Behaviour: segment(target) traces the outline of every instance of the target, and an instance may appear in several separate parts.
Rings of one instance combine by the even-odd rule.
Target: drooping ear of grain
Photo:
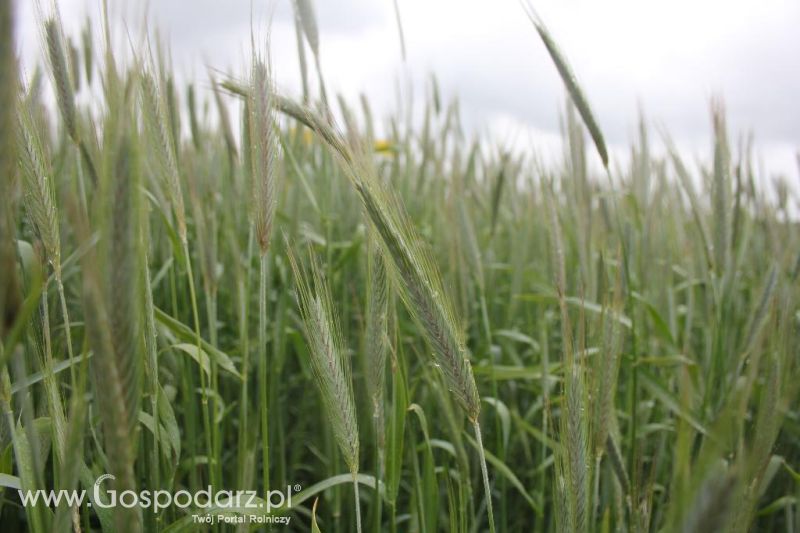
[[[14,49],[15,44],[13,27],[14,13],[12,0],[0,0],[0,270],[3,274],[0,278],[0,336],[4,337],[5,331],[15,320],[20,303],[19,287],[16,270],[16,256],[14,248],[15,228],[16,166],[16,120],[15,113],[17,98],[17,67]]]
[[[391,260],[396,269],[397,279],[402,289],[401,293],[409,311],[420,325],[433,349],[437,368],[442,371],[448,387],[471,421],[476,421],[480,412],[480,400],[463,336],[463,332],[456,319],[449,300],[446,295],[440,276],[428,252],[416,234],[401,207],[398,199],[376,184],[376,179],[355,184],[367,213],[382,239],[387,260]]]
[[[401,297],[410,313],[420,326],[432,348],[437,368],[442,372],[449,389],[472,422],[476,421],[480,413],[480,400],[463,334],[443,286],[439,272],[426,247],[409,220],[401,201],[378,180],[371,163],[363,153],[354,154],[340,134],[326,121],[307,108],[285,97],[278,97],[276,103],[280,111],[302,122],[318,134],[340,160],[347,175],[356,190],[367,215],[380,238],[386,263],[394,266]]]
[[[604,166],[608,167],[608,155],[604,138],[586,97],[572,69],[560,50],[541,19],[527,0],[524,5],[527,14],[536,29],[556,67],[563,82],[573,102],[587,127]]]
[[[76,111],[74,97],[73,83],[71,79],[71,73],[65,50],[63,38],[59,22],[55,18],[51,18],[45,22],[45,34],[51,71],[55,85],[57,104],[68,135],[77,145],[80,141],[78,132]]]

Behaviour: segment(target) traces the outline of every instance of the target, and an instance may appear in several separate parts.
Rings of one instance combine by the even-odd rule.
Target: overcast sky
[[[707,152],[710,132],[709,101],[714,94],[724,96],[732,138],[739,132],[753,132],[765,171],[785,173],[795,182],[799,181],[795,154],[800,146],[800,8],[798,0],[673,0],[669,2],[638,0],[552,0],[533,2],[575,70],[589,98],[613,152],[620,157],[635,134],[639,107],[653,125],[662,126],[692,155]],[[444,95],[458,95],[468,126],[488,131],[500,141],[528,143],[544,152],[556,146],[564,94],[558,75],[518,0],[398,0],[407,47],[407,64],[402,63],[392,0],[315,0],[321,36],[322,68],[330,91],[340,91],[352,98],[364,91],[380,113],[394,107],[397,79],[412,80],[418,94],[430,73],[436,73]],[[187,75],[205,79],[205,65],[241,73],[249,55],[251,18],[258,37],[264,37],[271,19],[271,56],[279,87],[299,93],[300,83],[290,0],[162,0],[122,2],[111,0],[118,20],[123,20],[135,35],[145,9],[170,41],[174,65]],[[29,67],[41,46],[32,0],[23,0],[19,14],[21,54]],[[57,0],[68,31],[76,33],[87,13],[96,19],[101,0]]]

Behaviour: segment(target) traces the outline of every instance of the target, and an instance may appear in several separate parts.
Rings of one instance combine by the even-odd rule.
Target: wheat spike
[[[268,251],[274,217],[276,200],[276,178],[275,166],[277,158],[277,145],[274,132],[274,117],[273,96],[268,65],[257,57],[253,63],[251,85],[248,97],[250,158],[252,182],[252,196],[255,203],[253,211],[253,222],[257,239],[262,255]]]
[[[374,240],[378,236],[371,236],[369,243],[367,291],[365,352],[367,364],[366,379],[368,391],[373,403],[374,415],[379,422],[382,418],[383,401],[387,348],[388,289],[385,265]]]
[[[153,77],[148,72],[141,75],[141,101],[145,127],[152,142],[157,161],[157,168],[166,186],[166,191],[174,212],[177,222],[179,236],[184,245],[187,241],[186,216],[179,171],[175,154],[175,143],[169,129],[164,100],[161,92]]]
[[[45,149],[28,106],[22,103],[19,112],[19,139],[18,144],[19,162],[22,178],[24,204],[29,217],[42,241],[49,262],[54,270],[56,279],[61,279],[61,251],[58,220],[52,183],[53,175]]]
[[[310,275],[298,265],[293,253],[289,250],[289,258],[296,282],[296,293],[305,326],[305,331],[311,357],[311,365],[315,379],[330,420],[337,443],[351,472],[358,472],[359,440],[349,358],[347,357],[328,287],[313,256]]]
[[[553,61],[564,84],[569,94],[588,130],[604,166],[608,168],[608,154],[604,138],[586,97],[573,71],[541,19],[533,8],[529,0],[524,0],[523,6]]]
[[[61,116],[68,134],[77,145],[81,142],[78,133],[73,83],[71,79],[71,70],[67,59],[62,31],[56,18],[51,18],[45,22],[45,34],[51,70],[56,89],[56,99]]]

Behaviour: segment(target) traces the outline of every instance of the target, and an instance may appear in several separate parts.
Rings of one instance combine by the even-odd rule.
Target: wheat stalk
[[[327,284],[312,254],[310,276],[299,266],[287,242],[287,252],[296,282],[296,293],[305,327],[306,338],[309,344],[310,359],[312,371],[341,453],[353,476],[353,480],[357,522],[357,531],[361,532],[361,524],[357,477],[358,472],[359,438],[352,384],[350,362],[341,336],[339,323],[335,313]]]
[[[277,144],[274,132],[274,120],[273,91],[268,63],[254,53],[246,109],[248,130],[246,152],[246,157],[252,189],[252,225],[260,253],[258,354],[259,358],[259,391],[262,431],[262,460],[264,492],[268,492],[269,480],[269,446],[267,353],[266,349],[267,317],[268,255],[270,246],[276,203],[276,178]]]
[[[67,352],[71,361],[74,357],[70,322],[62,276],[60,231],[53,187],[53,173],[49,163],[49,156],[45,150],[28,103],[22,102],[19,108],[19,165],[21,170],[26,210],[42,242],[56,282],[64,321]],[[76,379],[74,369],[71,365],[70,370],[73,387]]]

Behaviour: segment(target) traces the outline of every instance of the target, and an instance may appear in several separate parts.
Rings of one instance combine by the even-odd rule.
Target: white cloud
[[[731,131],[753,131],[765,157],[765,169],[797,174],[792,152],[800,146],[800,75],[794,51],[800,50],[800,4],[793,0],[674,0],[670,2],[643,2],[639,0],[542,0],[535,4],[580,78],[611,145],[625,146],[635,134],[639,106],[654,123],[664,126],[682,146],[707,147],[710,130],[708,104],[711,95],[722,94],[726,101]],[[466,124],[499,134],[503,124],[547,133],[539,139],[556,134],[565,94],[553,66],[518,1],[486,2],[482,0],[399,0],[408,53],[408,66],[402,67],[392,0],[316,0],[322,45],[323,70],[329,87],[352,98],[365,91],[379,112],[395,108],[397,80],[408,75],[419,101],[429,72],[435,72],[445,95],[459,95]],[[248,0],[169,0],[150,3],[151,13],[170,40],[177,66],[204,78],[204,63],[224,70],[245,66],[249,49],[251,6],[257,35],[263,37],[267,23],[272,20],[271,55],[280,86],[299,91],[295,36],[289,1],[255,2]],[[29,5],[23,9],[22,40],[26,59],[39,44]],[[87,2],[80,0],[59,0],[68,28],[77,29]],[[126,9],[129,22],[147,3],[128,2]],[[97,0],[88,0],[90,11],[97,12]]]

